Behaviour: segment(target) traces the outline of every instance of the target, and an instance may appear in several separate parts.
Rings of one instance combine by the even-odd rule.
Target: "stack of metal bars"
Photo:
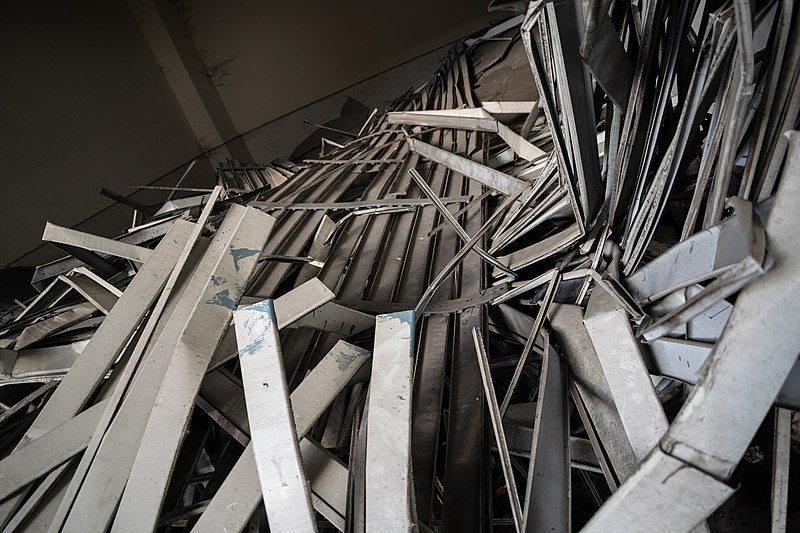
[[[741,459],[758,462],[759,444],[770,447],[771,482],[750,488],[770,493],[770,510],[747,517],[780,532],[795,522],[789,473],[800,396],[797,251],[791,239],[800,226],[793,202],[800,189],[800,141],[794,132],[800,105],[800,11],[791,2],[649,3],[596,1],[497,5],[521,13],[454,47],[432,80],[376,113],[344,145],[323,139],[320,159],[222,168],[217,187],[200,197],[181,179],[162,206],[149,207],[123,237],[109,239],[48,224],[42,237],[69,255],[37,269],[32,282],[39,292],[0,327],[0,519],[6,531],[310,531],[499,531],[717,530],[726,512],[746,515],[731,480]]]

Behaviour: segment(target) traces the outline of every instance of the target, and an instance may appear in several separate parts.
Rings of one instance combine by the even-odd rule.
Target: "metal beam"
[[[304,472],[281,353],[277,322],[272,301],[267,300],[261,303],[241,307],[235,311],[236,332],[253,450],[262,493],[271,530],[282,531],[316,531],[316,523],[307,480]]]
[[[367,423],[365,528],[367,533],[391,531],[411,531],[415,522],[413,507],[413,485],[411,477],[411,401],[414,360],[414,326],[416,318],[413,311],[380,315],[376,317],[375,345],[368,403]]]

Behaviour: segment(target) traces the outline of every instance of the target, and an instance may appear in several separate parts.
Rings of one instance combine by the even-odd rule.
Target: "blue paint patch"
[[[213,275],[211,277],[211,281],[212,285],[217,286],[221,285],[227,281],[225,277]]]
[[[400,324],[408,327],[408,336],[411,347],[409,351],[409,357],[413,358],[414,356],[413,340],[415,336],[416,313],[412,310],[405,311],[378,315],[376,318],[376,325],[382,321],[398,321]],[[404,338],[400,340],[406,340]]]
[[[245,307],[246,309],[265,313],[274,314],[274,307],[271,299],[266,299],[259,302],[254,303]]]
[[[224,290],[217,293],[210,299],[205,303],[212,304],[222,306],[227,308],[231,310],[231,311],[235,310],[237,304],[236,299],[232,297],[228,289],[224,289]]]
[[[260,255],[261,251],[256,249],[240,248],[234,248],[231,246],[230,252],[233,259],[234,265],[236,272],[239,272],[240,266],[240,261],[248,257],[256,255]]]
[[[341,372],[345,372],[351,365],[356,358],[358,354],[354,354],[345,352],[339,352],[336,356],[336,360],[338,368]]]
[[[246,356],[255,355],[263,347],[264,343],[264,337],[259,337],[259,338],[250,343],[245,347],[239,349],[239,356],[242,357]]]

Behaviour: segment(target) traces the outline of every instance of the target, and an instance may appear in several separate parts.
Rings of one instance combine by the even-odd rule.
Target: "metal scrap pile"
[[[334,531],[545,531],[685,531],[708,528],[713,512],[736,492],[730,478],[768,414],[775,419],[771,492],[773,532],[786,527],[791,415],[800,394],[790,375],[800,352],[800,249],[793,240],[800,228],[800,137],[794,134],[800,103],[800,7],[791,2],[634,2],[596,0],[581,2],[531,2],[524,13],[455,48],[431,82],[394,102],[388,113],[372,113],[359,132],[325,131],[319,158],[280,166],[222,169],[213,192],[170,201],[115,241],[48,224],[43,237],[70,255],[38,269],[33,281],[41,294],[1,328],[0,516],[7,530],[36,531]]]

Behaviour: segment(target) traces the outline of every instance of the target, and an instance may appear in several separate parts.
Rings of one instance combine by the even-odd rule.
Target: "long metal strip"
[[[595,287],[587,306],[584,323],[592,342],[622,424],[629,440],[636,460],[641,461],[657,443],[666,431],[669,425],[636,341],[627,315],[607,292],[599,287]]]
[[[77,466],[77,460],[70,459],[39,481],[35,489],[26,493],[21,493],[3,502],[0,511],[3,515],[10,516],[4,526],[4,533],[16,531],[22,523],[26,522],[30,518],[39,521],[44,520],[42,504],[46,503],[47,518],[44,523],[46,529],[51,525],[58,509],[53,509],[52,505],[59,506],[67,490]],[[97,394],[98,401],[108,398],[114,391],[119,382],[120,372],[112,372],[110,378],[105,380]],[[115,368],[123,368],[128,362],[138,340],[143,334],[140,327],[129,342],[122,355],[115,364]],[[53,492],[54,487],[59,487],[59,492],[57,496]],[[26,500],[17,508],[24,496]],[[53,502],[54,497],[58,500]]]
[[[484,393],[489,409],[490,416],[502,468],[506,483],[506,490],[511,506],[511,511],[515,529],[518,533],[523,530],[523,515],[507,444],[502,424],[502,418],[494,391],[488,357],[485,350],[485,342],[478,328],[472,328],[472,335],[477,355]]]
[[[120,353],[138,325],[142,317],[161,291],[194,227],[191,223],[178,221],[154,251],[151,257],[133,279],[113,310],[102,323],[78,359],[28,431],[23,443],[38,437],[74,416],[85,404]]]
[[[152,335],[153,340],[147,347],[134,377],[132,367],[126,367],[123,371],[111,375],[124,382],[132,381],[117,411],[107,414],[82,458],[74,477],[74,483],[62,500],[65,506],[73,505],[63,527],[82,531],[108,528],[125,485],[167,365],[175,348],[179,332],[189,318],[194,304],[203,290],[205,280],[211,275],[216,258],[207,252],[206,242],[200,241],[195,246],[187,261],[184,271],[178,279]]]
[[[506,195],[511,195],[528,185],[524,181],[473,161],[415,139],[408,139],[411,150],[435,162],[443,165],[458,173],[462,174]]]
[[[792,411],[776,407],[775,411],[771,496],[771,533],[782,533],[786,532],[789,494],[789,479],[791,452]]]
[[[300,442],[300,449],[307,478],[311,486],[313,504],[316,510],[324,516],[341,531],[344,531],[348,472],[346,466],[316,442],[308,438],[303,438]],[[206,377],[201,390],[208,401],[198,397],[198,404],[208,413],[214,413],[214,419],[242,445],[246,446],[250,443],[247,410],[241,384],[233,382],[236,378],[215,371]],[[240,450],[233,459],[220,471],[213,487],[208,485],[203,492],[203,496],[213,497],[233,468],[241,455]],[[368,357],[369,353],[343,343],[341,346],[343,351],[335,358],[328,358],[336,365],[352,357]],[[311,400],[315,391],[326,386],[325,382],[330,377],[318,372],[312,372],[311,379],[303,387],[310,391],[307,399]],[[297,409],[292,409],[296,417],[300,414]],[[306,392],[301,392],[297,395],[305,397]],[[255,480],[256,490],[259,480]]]
[[[411,400],[414,357],[414,331],[415,317],[413,311],[376,316],[375,346],[368,404],[367,427],[366,494],[365,526],[367,532],[396,531],[410,531],[415,521],[413,514],[413,485],[411,477]]]
[[[14,326],[27,322],[22,319],[29,315],[29,319],[38,313],[48,308],[53,306],[60,300],[70,291],[70,287],[65,287],[62,281],[58,279],[55,279],[45,287],[39,293],[33,300],[29,302],[19,315],[18,315],[0,331],[0,335],[4,335],[10,331]]]
[[[316,523],[309,490],[301,459],[296,430],[283,365],[276,317],[272,300],[267,300],[261,303],[241,307],[235,311],[236,332],[253,450],[270,529],[277,531],[316,531]]]
[[[34,390],[34,391],[18,401],[12,406],[0,413],[0,428],[2,424],[12,416],[24,409],[27,409],[29,405],[51,392],[56,387],[58,383],[54,381],[43,384]]]
[[[252,443],[247,447],[198,521],[192,531],[198,532],[241,531],[261,501],[262,497]],[[367,360],[370,353],[342,341],[336,345],[306,378],[309,384],[301,390],[296,390],[291,396],[293,410],[307,404],[314,407],[313,412],[296,410],[294,414],[307,413],[307,419],[294,419],[298,437],[303,437],[346,385],[354,374]],[[312,492],[315,484],[312,479]]]
[[[138,227],[129,229],[128,233],[118,238],[119,242],[135,245],[139,245],[163,237],[169,230],[178,218],[178,214],[166,219],[160,219]],[[81,266],[82,262],[72,256],[68,256],[37,267],[32,278],[31,282],[38,290],[42,289],[46,281],[61,274],[64,274],[77,267]]]
[[[523,513],[524,519],[524,530],[531,533],[541,531],[571,531],[571,501],[569,414],[567,392],[566,374],[561,358],[549,344],[549,336],[546,337],[542,365],[530,452],[530,457]]]
[[[143,264],[154,251],[147,248],[70,229],[47,222],[42,238],[45,241],[67,245],[132,260]]]
[[[391,124],[401,124],[427,126],[496,133],[502,138],[517,155],[528,161],[533,161],[546,156],[545,152],[497,120],[482,108],[468,108],[464,109],[433,110],[389,113],[386,119]]]
[[[348,210],[382,207],[410,207],[431,206],[433,202],[424,198],[384,198],[382,199],[376,199],[360,200],[348,202],[320,202],[304,203],[252,202],[247,205],[256,208],[266,211],[279,210],[311,210],[315,209],[327,211]],[[466,196],[440,198],[444,204],[457,204],[466,203],[470,201],[472,197]],[[401,162],[405,160],[397,160]]]
[[[8,509],[4,506],[17,500],[17,498],[13,498],[4,502],[3,510],[9,512],[14,511],[4,526],[3,533],[13,533],[19,530],[22,524],[27,523],[33,513],[36,512],[34,519],[40,517],[42,511],[40,507],[42,503],[52,492],[56,486],[69,481],[65,478],[70,474],[70,466],[74,466],[75,459],[72,459],[58,467],[40,481],[34,490],[30,492],[24,502],[17,508]],[[50,522],[45,522],[45,527],[39,531],[44,531],[49,526]]]
[[[21,488],[32,482],[82,451],[88,443],[93,433],[106,405],[106,400],[96,404],[75,417],[38,438],[0,461],[0,500],[6,498]]]
[[[347,488],[348,472],[347,468],[337,457],[317,443],[308,438],[300,440],[300,451],[306,476],[311,486],[311,498],[315,509],[336,527],[340,531],[345,531],[345,519],[347,500]]]
[[[128,531],[142,527],[150,528],[156,525],[173,464],[183,440],[197,392],[209,361],[232,319],[232,313],[253,270],[275,220],[258,210],[233,205],[208,249],[222,251],[216,262],[213,274],[206,279],[203,292],[194,304],[189,320],[179,335],[177,345],[163,379],[117,512],[112,531]]]
[[[102,312],[107,315],[122,295],[121,291],[89,270],[84,267],[77,267],[72,274],[64,276],[59,276],[59,279],[70,285],[98,308]]]
[[[596,352],[583,322],[583,310],[578,306],[563,304],[553,304],[549,313],[550,320],[553,331],[559,339],[564,352],[577,389],[584,403],[602,445],[608,455],[615,473],[620,480],[627,479],[635,471],[637,462],[615,404]]]
[[[509,268],[513,270],[517,270],[531,265],[564,250],[578,241],[584,235],[577,222],[552,235],[538,241],[531,245],[509,254],[497,258]],[[496,271],[493,275],[496,277],[501,277],[501,273]]]
[[[15,343],[15,349],[20,350],[24,349],[31,345],[44,339],[49,336],[80,322],[97,312],[95,305],[91,303],[82,303],[74,306],[72,308],[47,319],[37,322],[26,327],[19,335]]]
[[[58,532],[68,517],[70,509],[77,495],[101,444],[105,431],[109,426],[122,400],[133,374],[151,339],[162,324],[161,317],[170,302],[170,297],[185,275],[181,276],[185,266],[190,261],[202,231],[222,190],[221,187],[215,187],[213,192],[209,195],[206,203],[183,246],[174,267],[163,285],[163,290],[154,305],[147,320],[137,333],[138,337],[132,342],[127,361],[120,372],[113,373],[114,388],[107,390],[110,394],[109,402],[92,439],[87,448],[55,516],[50,526],[51,531]],[[132,284],[127,287],[130,291]],[[109,320],[108,316],[103,325]],[[119,303],[114,307],[119,307]]]

